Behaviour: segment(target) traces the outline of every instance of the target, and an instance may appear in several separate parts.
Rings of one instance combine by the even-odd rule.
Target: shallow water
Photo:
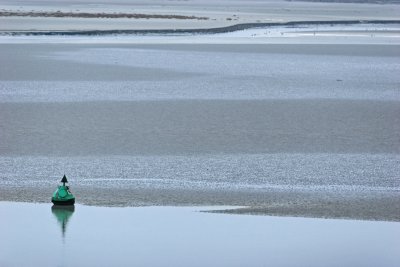
[[[325,154],[256,154],[252,155],[209,155],[157,156],[63,157],[0,157],[0,165],[2,169],[0,176],[0,185],[3,189],[8,188],[53,188],[57,179],[53,173],[70,173],[69,181],[75,188],[88,187],[147,189],[165,189],[222,190],[293,190],[350,192],[355,191],[370,193],[386,191],[396,192],[400,190],[398,175],[400,171],[400,159],[398,155],[385,155],[341,154],[337,155]]]
[[[279,214],[302,216],[343,217],[383,220],[400,220],[399,193],[400,105],[399,76],[394,74],[400,70],[398,45],[307,45],[303,44],[269,45],[224,45],[44,44],[1,44],[0,55],[0,158],[0,200],[48,202],[48,198],[63,173],[67,174],[79,203],[120,206],[156,205],[226,205],[267,206],[267,214],[275,214],[277,207]],[[96,189],[102,189],[103,196],[100,200],[95,193]]]
[[[398,252],[400,236],[399,223],[339,220],[313,219],[216,214],[197,211],[214,209],[209,207],[187,207],[183,208],[163,207],[133,208],[104,208],[76,205],[75,209],[54,209],[48,204],[36,204],[0,202],[0,212],[2,216],[0,223],[0,266],[9,266],[172,266],[269,266],[397,266],[400,261]]]
[[[1,44],[0,57],[0,102],[56,102],[101,101],[204,100],[261,100],[326,99],[349,100],[400,100],[399,83],[400,79],[394,74],[400,72],[399,45],[304,45],[298,44],[282,45],[135,45],[111,44],[107,45],[87,44],[21,44],[17,45]]]

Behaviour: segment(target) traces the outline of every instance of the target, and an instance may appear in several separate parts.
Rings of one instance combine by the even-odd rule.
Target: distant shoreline
[[[184,29],[140,29],[128,30],[124,29],[118,30],[79,30],[63,31],[65,30],[57,31],[0,31],[0,35],[4,35],[19,36],[23,35],[36,36],[55,36],[59,35],[64,36],[99,36],[104,35],[127,34],[134,35],[157,34],[210,34],[225,33],[255,28],[280,26],[289,27],[312,25],[342,25],[365,24],[400,24],[400,20],[336,20],[334,21],[299,21],[263,23],[245,23],[222,27],[210,28]]]
[[[49,17],[56,18],[110,18],[112,19],[117,18],[140,19],[163,19],[194,20],[208,20],[208,17],[189,16],[179,15],[151,14],[129,13],[103,13],[73,12],[63,12],[59,11],[53,12],[36,12],[32,11],[28,12],[10,11],[0,11],[0,17],[36,17],[45,18]]]

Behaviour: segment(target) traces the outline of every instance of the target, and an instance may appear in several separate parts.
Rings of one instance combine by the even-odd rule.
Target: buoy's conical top
[[[63,184],[68,183],[66,176],[64,175],[61,181],[61,183],[65,183]]]

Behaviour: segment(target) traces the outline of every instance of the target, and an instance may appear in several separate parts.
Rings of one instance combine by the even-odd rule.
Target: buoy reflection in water
[[[53,214],[56,218],[61,227],[63,239],[65,236],[67,225],[69,220],[73,214],[75,210],[75,208],[72,204],[72,206],[61,206],[53,205],[51,209]]]

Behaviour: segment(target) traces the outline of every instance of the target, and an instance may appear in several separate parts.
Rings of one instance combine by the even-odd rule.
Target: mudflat
[[[53,173],[69,172],[79,203],[110,206],[173,205],[231,205],[245,207],[227,212],[241,213],[399,221],[399,118],[399,80],[395,73],[398,68],[398,46],[381,44],[233,44],[229,45],[215,44],[26,44],[1,44],[1,56],[0,108],[1,200],[46,202],[54,188]],[[98,189],[102,191],[101,198],[95,193]]]

